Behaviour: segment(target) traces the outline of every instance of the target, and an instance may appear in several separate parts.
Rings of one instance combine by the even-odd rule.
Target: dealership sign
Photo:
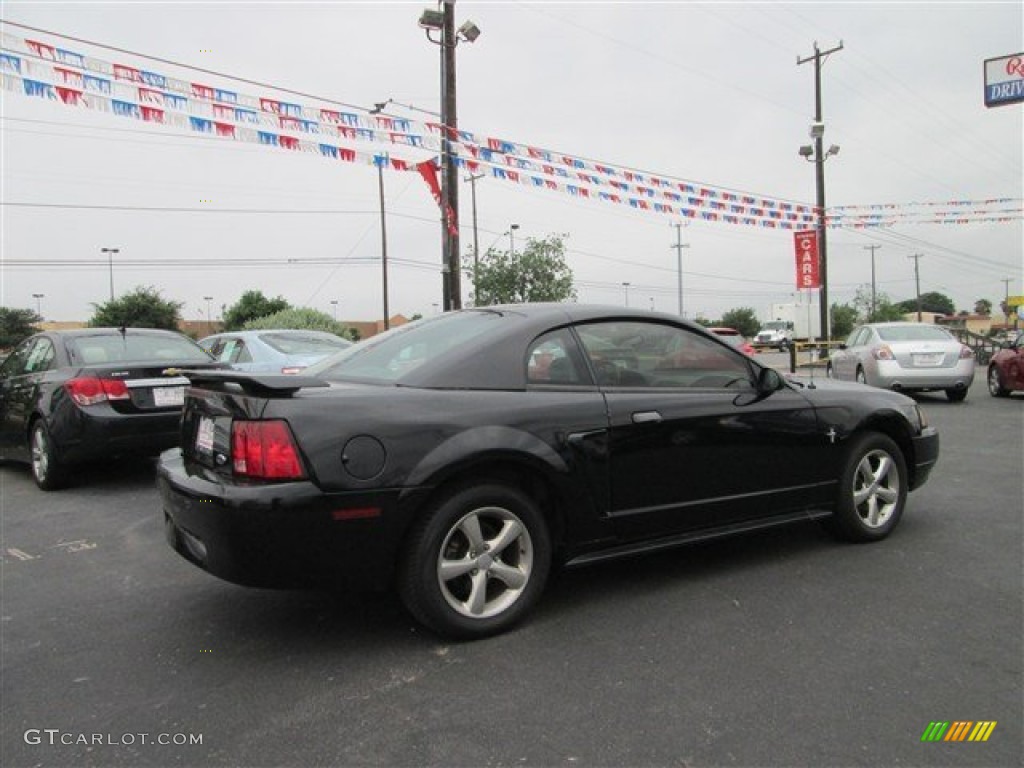
[[[999,106],[1024,101],[1024,52],[1003,57],[985,60],[984,65],[985,95],[985,106],[990,107]]]
[[[794,232],[794,237],[796,257],[796,273],[797,277],[796,284],[798,289],[809,289],[820,288],[819,258],[818,243],[818,234],[816,230]]]

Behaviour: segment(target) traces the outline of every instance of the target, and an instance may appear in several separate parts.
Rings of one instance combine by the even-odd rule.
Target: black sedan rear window
[[[69,339],[67,345],[70,356],[75,362],[88,365],[105,363],[174,361],[179,362],[209,362],[210,358],[197,344],[185,337],[172,334],[162,335],[138,335],[113,333],[109,335],[92,335]]]

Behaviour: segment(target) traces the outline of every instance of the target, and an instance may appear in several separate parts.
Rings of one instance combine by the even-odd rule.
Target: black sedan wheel
[[[989,393],[994,397],[1007,397],[1010,393],[1003,385],[1000,376],[999,371],[995,366],[991,366],[988,370],[987,379]]]
[[[403,601],[415,618],[440,634],[465,639],[489,635],[506,629],[521,618],[535,604],[543,589],[550,567],[550,543],[546,525],[535,504],[521,492],[502,485],[486,484],[461,489],[447,496],[410,533],[400,574],[399,588]]]
[[[58,458],[49,433],[43,421],[39,419],[33,424],[30,437],[31,469],[34,480],[39,488],[46,491],[59,489],[64,483],[66,473],[64,467]]]
[[[835,513],[827,522],[828,527],[842,538],[854,541],[875,541],[886,537],[897,525],[904,509],[907,492],[907,474],[905,460],[897,445],[885,435],[868,432],[853,439],[849,448],[839,488],[839,497]]]

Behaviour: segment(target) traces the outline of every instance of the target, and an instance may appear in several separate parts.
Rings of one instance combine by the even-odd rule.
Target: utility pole
[[[816,176],[819,260],[821,281],[820,298],[820,321],[822,333],[826,341],[830,340],[828,293],[827,247],[826,241],[825,194],[823,140],[823,130],[817,132],[814,137]],[[824,57],[843,49],[841,40],[838,46],[826,51],[821,51],[815,41],[813,56],[797,60],[798,66],[813,60],[815,75],[815,124],[823,126],[821,82],[821,68]]]
[[[907,257],[914,259],[915,265],[914,264],[915,277],[916,293],[917,319],[919,323],[922,322],[922,306],[920,286],[919,261],[924,255],[919,253]]]
[[[454,0],[445,0],[442,4],[443,15],[442,48],[442,121],[444,134],[442,144],[443,152],[442,161],[443,177],[442,181],[443,213],[445,233],[445,269],[447,269],[446,289],[444,298],[446,310],[457,310],[462,308],[461,298],[458,187],[458,169],[454,156],[457,133],[455,49],[458,41],[454,24]]]
[[[382,272],[383,321],[385,330],[390,329],[389,312],[388,281],[387,254],[386,225],[385,204],[382,158],[378,158],[378,172],[381,226]]]
[[[869,322],[873,322],[877,306],[876,297],[876,283],[875,260],[875,251],[881,248],[881,245],[868,245],[863,248],[871,251],[871,309]]]
[[[677,253],[677,259],[678,281],[677,289],[678,295],[678,313],[680,318],[684,318],[683,286],[682,249],[691,247],[688,244],[683,244],[681,238],[682,223],[677,222],[672,225],[677,229],[677,243],[671,247],[675,249]]]

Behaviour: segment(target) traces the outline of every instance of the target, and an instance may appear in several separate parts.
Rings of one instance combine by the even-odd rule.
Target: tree
[[[856,311],[857,320],[861,322],[883,322],[897,320],[901,320],[905,312],[900,305],[894,305],[888,295],[883,292],[876,292],[874,300],[874,306],[872,310],[872,296],[869,286],[861,285],[856,291],[852,306]],[[833,327],[833,336],[839,336],[838,332]]]
[[[268,299],[260,290],[251,290],[245,292],[235,304],[223,311],[222,316],[224,330],[239,330],[252,320],[291,308],[289,304],[283,297]]]
[[[831,333],[834,338],[842,339],[848,337],[858,322],[858,312],[856,307],[846,304],[833,304],[831,308]]]
[[[938,292],[928,292],[920,295],[921,311],[951,316],[956,313],[955,305],[952,299]],[[916,313],[918,309],[918,299],[909,299],[897,304],[902,314]]]
[[[309,308],[288,308],[278,312],[251,320],[243,326],[244,330],[267,330],[271,329],[314,330],[332,333],[353,341],[358,341],[358,334],[355,329],[350,329],[334,320],[331,316],[323,312]]]
[[[732,328],[740,332],[744,336],[750,338],[755,337],[761,326],[754,309],[747,307],[742,307],[730,310],[724,314],[721,319],[721,325]]]
[[[134,291],[107,302],[93,305],[95,312],[88,325],[95,327],[129,327],[177,330],[180,319],[180,310],[185,303],[164,300],[156,288],[139,286]]]
[[[979,315],[986,316],[991,315],[993,305],[992,301],[985,299],[980,299],[975,302],[974,313]]]
[[[34,311],[30,309],[16,309],[4,307],[0,307],[0,349],[6,349],[14,346],[37,331],[35,324],[41,322],[42,318]]]
[[[575,299],[576,295],[573,285],[573,275],[565,260],[563,235],[550,235],[543,239],[529,238],[524,249],[514,255],[509,252],[490,249],[480,257],[477,274],[477,287],[478,295],[474,295],[474,305],[479,306],[512,303],[557,302]],[[470,266],[465,271],[470,280],[473,275],[473,270]]]

